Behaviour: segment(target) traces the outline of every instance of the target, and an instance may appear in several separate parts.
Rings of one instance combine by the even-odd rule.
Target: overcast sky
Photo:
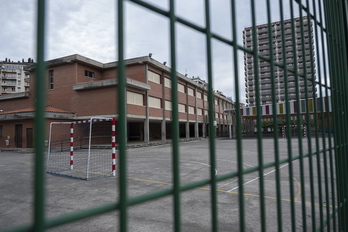
[[[104,63],[111,62],[117,60],[116,35],[116,0],[50,0],[47,4],[47,16],[46,51],[46,60],[58,58],[76,53]],[[129,2],[125,3],[125,39],[126,43],[125,52],[125,58],[132,58],[147,55],[152,52],[153,58],[161,62],[167,61],[167,64],[170,68],[169,20],[164,17]],[[31,58],[35,60],[36,0],[11,0],[2,5],[0,9],[0,15],[2,36],[0,38],[0,60],[8,58],[14,61]],[[178,23],[176,28],[177,60],[177,72],[207,80],[206,55],[206,44],[205,35],[197,32]],[[235,90],[232,55],[232,48],[217,41],[213,41],[213,80],[214,89],[222,91],[226,96],[230,96],[235,99]],[[211,27],[213,32],[227,39],[232,39],[230,11],[230,0],[212,0],[211,5]],[[204,0],[177,0],[175,5],[176,15],[205,28]],[[251,26],[250,0],[239,0],[237,4],[237,30],[238,44],[242,45],[242,32],[245,27]],[[257,18],[257,24],[267,23],[265,0],[256,0]],[[244,86],[244,71],[243,54],[240,52],[239,69],[240,76],[241,102],[245,101]],[[272,0],[272,21],[280,20],[278,0]],[[168,11],[169,0],[148,0],[153,4]],[[289,1],[285,0],[284,5],[284,18],[290,18]],[[294,4],[296,11],[298,13],[298,5]]]

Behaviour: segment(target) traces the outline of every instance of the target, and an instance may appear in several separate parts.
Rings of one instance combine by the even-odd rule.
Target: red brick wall
[[[186,93],[178,92],[178,102],[182,104],[186,104]]]
[[[117,103],[116,99],[117,93],[116,89],[113,85],[112,87],[94,89],[78,91],[72,91],[71,98],[71,102],[72,102],[70,110],[74,112],[78,113],[78,116],[102,115],[116,114],[117,110]]]
[[[165,99],[171,101],[171,89],[166,87],[165,88],[165,96],[164,94]]]
[[[149,108],[149,116],[155,117],[159,117],[162,118],[163,116],[163,109],[151,108]]]
[[[141,106],[133,105],[128,104],[127,107],[127,114],[137,115],[144,116],[146,115],[146,108],[145,106]]]
[[[188,105],[191,106],[195,106],[195,97],[193,96],[188,96]]]
[[[194,120],[194,122],[196,118],[194,114],[190,114],[188,115],[189,119],[190,120]]]
[[[109,68],[111,69],[107,69],[103,71],[102,79],[104,80],[109,79],[113,79],[117,77],[116,69],[114,68]]]
[[[27,135],[26,137],[27,128],[33,128],[33,120],[22,120],[14,121],[10,120],[12,121],[4,121],[0,122],[0,124],[2,127],[2,135],[0,138],[0,147],[6,147],[5,142],[5,141],[9,135],[10,139],[10,143],[8,147],[9,148],[15,148],[15,125],[17,124],[22,125],[22,148],[27,148]]]
[[[162,86],[163,85],[159,84],[149,81],[148,83],[151,87],[151,90],[149,90],[149,96],[157,97],[158,98],[162,98]]]
[[[145,65],[143,64],[134,64],[136,65],[131,65],[126,67],[126,77],[128,77],[138,81],[143,82],[145,83],[146,81]]]
[[[98,69],[91,66],[88,66],[81,64],[74,63],[76,70],[76,83],[90,82],[94,81],[98,81],[104,79],[103,76],[102,70],[98,68]],[[94,78],[90,78],[85,76],[85,70],[92,72],[94,72]],[[74,73],[70,73],[68,74],[72,74]]]

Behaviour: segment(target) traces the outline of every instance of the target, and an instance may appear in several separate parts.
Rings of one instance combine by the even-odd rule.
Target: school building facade
[[[72,121],[87,120],[93,117],[117,118],[117,91],[118,79],[116,70],[119,62],[102,63],[77,54],[72,55],[47,61],[47,89],[46,106],[47,129],[52,121]],[[164,64],[148,56],[125,60],[127,89],[127,139],[148,142],[155,140],[165,141],[171,138],[171,85],[170,68]],[[34,66],[25,71],[30,72],[30,87],[27,92],[4,95],[0,96],[0,147],[19,147],[28,148],[33,147],[34,115],[34,90],[35,70]],[[179,125],[180,138],[196,138],[208,136],[208,94],[207,83],[197,78],[189,78],[177,72],[178,81]],[[215,117],[214,122],[216,130],[216,136],[228,136],[229,130],[228,126],[232,123],[225,110],[234,108],[234,103],[220,92],[216,90],[214,95],[215,107]]]

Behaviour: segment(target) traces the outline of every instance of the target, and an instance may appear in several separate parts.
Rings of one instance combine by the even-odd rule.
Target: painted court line
[[[253,179],[249,181],[247,181],[247,182],[243,184],[243,186],[250,183],[255,181],[259,179],[261,177],[257,177]],[[264,174],[263,176],[266,176],[276,171],[276,169],[273,170]],[[239,186],[237,186],[233,188],[227,191],[229,192],[233,191],[239,188]],[[286,164],[278,168],[280,169],[289,165],[289,163]]]
[[[137,178],[131,177],[127,177],[127,179],[130,179],[138,181],[154,183],[168,185],[173,185],[172,183],[157,181],[150,180]],[[238,192],[234,192],[231,190],[225,191],[227,190],[222,190],[218,189],[217,192],[230,193],[235,194],[239,194]],[[244,193],[243,195],[247,196],[256,197],[261,197],[260,195],[254,194]],[[197,187],[196,189],[211,191],[211,189],[209,188]],[[265,197],[263,198],[276,200],[277,199],[276,197],[264,196]],[[17,162],[29,164],[32,164],[32,162],[15,161]],[[285,201],[290,202],[291,200],[289,199],[281,198],[282,201]],[[273,170],[267,173],[265,174],[267,175],[274,172],[276,170]],[[294,202],[300,203],[303,201],[299,201],[295,199]],[[307,204],[311,205],[313,203],[309,202],[305,202],[305,204]],[[288,165],[288,164],[284,165],[279,168],[282,168]],[[318,206],[321,204],[315,203],[313,204]],[[323,207],[326,207],[326,204],[322,204]],[[329,207],[333,207],[335,206],[329,205]],[[4,166],[3,164],[2,166]],[[111,175],[110,177],[112,177]],[[117,179],[117,176],[116,177]]]

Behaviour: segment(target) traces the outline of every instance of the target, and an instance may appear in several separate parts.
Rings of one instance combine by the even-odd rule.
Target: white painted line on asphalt
[[[247,181],[247,182],[243,184],[243,186],[250,183],[255,181],[259,179],[261,177],[257,177],[249,181]],[[276,169],[273,170],[264,174],[263,176],[269,175],[270,174],[276,171]],[[237,186],[233,188],[227,191],[229,192],[233,191],[239,188],[239,186]],[[289,165],[289,163],[286,164],[278,168],[280,169]]]
[[[200,164],[206,166],[211,167],[211,165],[204,163],[193,161],[184,161],[187,163],[193,163]],[[215,175],[219,174],[218,173],[217,169],[215,169]]]

